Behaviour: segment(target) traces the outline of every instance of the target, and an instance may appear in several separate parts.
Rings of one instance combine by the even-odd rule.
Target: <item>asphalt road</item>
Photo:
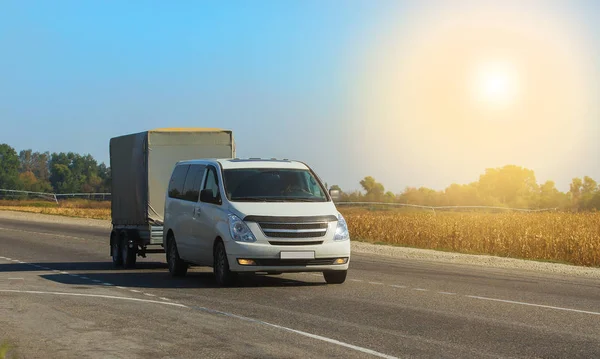
[[[25,358],[319,358],[389,357],[408,358],[496,358],[500,357],[541,358],[600,358],[600,280],[511,269],[498,269],[353,254],[347,282],[341,285],[325,285],[321,275],[304,273],[274,276],[244,276],[236,288],[217,288],[209,268],[193,268],[184,279],[169,278],[163,255],[153,255],[138,261],[138,268],[131,270],[113,270],[109,255],[107,229],[28,222],[0,219],[0,338],[18,346],[18,353]]]

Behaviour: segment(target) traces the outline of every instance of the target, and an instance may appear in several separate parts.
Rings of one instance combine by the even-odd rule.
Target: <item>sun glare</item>
[[[476,99],[479,103],[496,108],[504,108],[513,104],[517,101],[517,97],[519,88],[517,72],[514,67],[504,63],[489,63],[479,66],[476,70],[474,76],[473,92]]]
[[[540,170],[572,165],[573,157],[588,153],[581,136],[597,128],[590,115],[594,90],[591,73],[593,69],[586,36],[579,32],[580,27],[562,14],[565,6],[545,7],[544,14],[534,11],[538,6],[529,2],[518,6],[505,3],[476,1],[461,5],[415,6],[407,23],[382,26],[377,40],[366,53],[365,70],[360,73],[360,84],[354,91],[356,112],[365,121],[355,124],[364,144],[357,151],[360,156],[382,156],[392,161],[402,161],[394,175],[403,179],[405,168],[417,171],[430,178],[438,178],[443,173],[453,174],[452,180],[468,173],[475,174],[483,168],[510,163],[526,165],[535,164]]]

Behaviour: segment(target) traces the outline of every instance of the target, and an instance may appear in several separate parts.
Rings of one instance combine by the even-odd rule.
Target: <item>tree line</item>
[[[30,149],[24,150],[17,153],[15,149],[6,144],[0,144],[0,189],[22,190],[36,192],[65,193],[99,193],[111,192],[111,179],[110,168],[103,163],[98,163],[90,154],[84,155],[71,152],[65,153],[34,152]]]
[[[568,192],[562,192],[557,189],[553,180],[538,184],[533,170],[513,165],[508,165],[500,168],[489,168],[474,182],[467,184],[452,184],[443,190],[438,191],[424,187],[407,187],[400,193],[387,192],[384,186],[369,175],[359,182],[363,191],[344,192],[337,184],[330,188],[341,191],[341,201],[360,202],[378,202],[399,203],[429,206],[492,206],[518,208],[554,208],[576,210],[600,210],[600,188],[597,182],[589,176],[572,178]],[[84,155],[71,152],[65,153],[34,152],[30,149],[18,151],[6,144],[0,144],[0,189],[22,190],[36,192],[67,193],[111,193],[111,170],[103,163],[98,163],[90,154]]]
[[[376,181],[373,177],[368,176],[359,182],[363,191],[344,192],[339,186],[335,185],[330,188],[341,191],[341,200],[351,202],[378,202],[399,203],[429,206],[491,206],[517,208],[556,208],[564,210],[600,210],[600,189],[598,184],[595,180],[588,176],[573,178],[568,192],[562,192],[557,189],[554,182],[549,180],[541,184],[537,183],[533,170],[513,165],[508,165],[503,167],[486,169],[476,182],[465,184],[452,184],[443,190],[438,191],[424,187],[407,187],[400,193],[396,194],[390,191],[386,191],[384,185]]]

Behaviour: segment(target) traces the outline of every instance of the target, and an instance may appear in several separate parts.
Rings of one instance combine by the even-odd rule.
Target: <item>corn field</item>
[[[363,209],[342,209],[341,211],[347,220],[351,236],[355,240],[421,248],[443,250],[473,254],[488,254],[498,256],[560,262],[586,266],[600,267],[600,213],[571,213],[551,212],[529,213],[449,213],[377,211],[371,211]]]

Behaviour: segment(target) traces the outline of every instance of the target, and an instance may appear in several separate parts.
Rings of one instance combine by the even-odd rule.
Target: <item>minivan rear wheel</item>
[[[170,274],[174,277],[178,277],[185,276],[187,272],[188,268],[187,263],[180,258],[176,244],[175,237],[171,234],[168,239],[167,252],[167,260]]]
[[[216,281],[218,286],[222,287],[226,286],[230,286],[236,281],[237,273],[229,271],[230,269],[224,244],[220,241],[218,241],[215,246],[214,253],[214,258],[213,269]]]
[[[335,271],[327,271],[323,272],[323,275],[325,280],[327,284],[340,284],[344,283],[347,275],[347,270],[339,270]]]

